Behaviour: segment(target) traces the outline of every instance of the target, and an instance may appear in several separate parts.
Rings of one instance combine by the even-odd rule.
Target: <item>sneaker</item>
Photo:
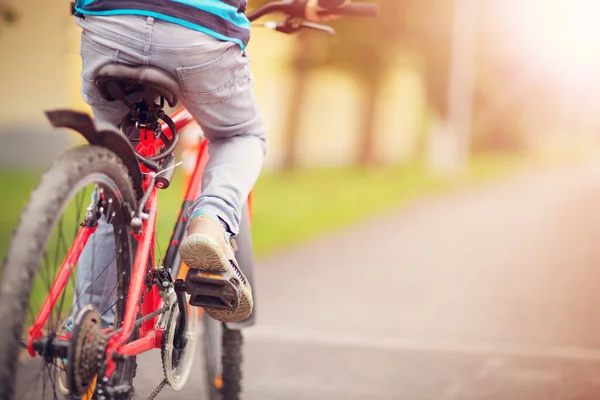
[[[253,311],[253,299],[251,289],[247,280],[240,268],[234,254],[237,249],[234,241],[221,223],[215,213],[201,211],[196,212],[189,225],[187,237],[182,241],[179,251],[182,260],[189,268],[191,272],[200,275],[203,280],[211,279],[217,284],[224,281],[235,282],[237,289],[237,300],[232,308],[223,307],[213,308],[208,305],[203,305],[205,312],[216,320],[223,322],[238,322],[247,319]]]

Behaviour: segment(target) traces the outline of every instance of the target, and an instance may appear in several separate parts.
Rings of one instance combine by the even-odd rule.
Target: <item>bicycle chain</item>
[[[154,400],[158,395],[164,388],[164,387],[168,385],[168,382],[166,378],[161,381],[161,382],[157,387],[150,395],[147,400]],[[166,304],[159,310],[155,311],[155,313],[160,312],[158,315],[163,313],[169,310],[170,308],[170,304]],[[146,317],[139,319],[141,320],[147,317],[147,320],[153,318],[151,317],[146,316]],[[146,321],[140,321],[140,325],[144,323]],[[152,314],[148,314],[149,316]],[[163,335],[163,339],[164,341],[164,337]]]
[[[164,387],[168,385],[168,381],[165,379],[163,379],[163,380],[158,386],[150,395],[147,400],[154,400],[158,395],[164,388]]]
[[[137,320],[136,321],[134,325],[137,327],[139,327],[144,323],[159,315],[163,314],[169,310],[170,308],[170,304],[168,303],[161,308]]]
[[[142,324],[162,314],[163,314],[169,310],[169,304],[165,304],[163,307],[138,319],[134,322],[134,327],[137,328],[141,327]],[[122,331],[119,329],[115,331],[111,333],[110,333],[108,337],[111,338]]]
[[[134,323],[134,327],[138,328],[144,323],[168,311],[170,307],[169,302],[161,307],[161,308],[138,319]],[[151,400],[155,399],[156,397],[168,383],[165,378],[159,385],[151,394],[148,399]],[[107,336],[108,339],[121,332],[121,329],[118,329]]]
[[[148,400],[154,400],[158,395],[164,388],[164,387],[168,385],[168,382],[166,378],[164,378],[157,387],[150,395],[147,399]],[[165,304],[161,309],[154,312],[154,313],[158,313],[157,315],[161,314],[169,310],[171,305],[169,304]],[[145,317],[140,319],[140,325],[141,324],[146,321],[141,321],[142,319],[146,318],[146,320],[151,319],[151,314],[147,314],[149,315]],[[164,340],[164,335],[163,337],[163,342]]]

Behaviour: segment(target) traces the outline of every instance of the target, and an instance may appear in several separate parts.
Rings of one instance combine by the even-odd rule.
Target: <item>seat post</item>
[[[157,136],[161,133],[159,120],[164,119],[165,115],[164,109],[164,99],[161,95],[159,103],[155,103],[153,100],[149,101],[145,98],[138,102],[129,105],[125,103],[130,109],[129,115],[125,118],[129,117],[130,121],[134,121],[137,128],[144,128],[153,131]]]

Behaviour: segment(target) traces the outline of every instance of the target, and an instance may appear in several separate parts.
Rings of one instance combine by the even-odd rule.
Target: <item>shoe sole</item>
[[[184,263],[191,269],[197,269],[208,272],[215,273],[222,275],[232,274],[236,275],[234,267],[231,264],[225,253],[211,238],[206,235],[200,234],[195,234],[184,239],[180,246],[180,256]],[[222,322],[239,322],[244,320],[250,316],[253,308],[253,299],[250,289],[247,284],[240,282],[239,290],[240,297],[237,308],[233,310],[220,310],[209,308],[203,308],[213,319]],[[248,282],[242,271],[238,269],[245,282]]]

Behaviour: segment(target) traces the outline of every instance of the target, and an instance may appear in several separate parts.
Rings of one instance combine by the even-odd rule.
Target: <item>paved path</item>
[[[361,400],[365,399],[436,400],[500,399],[505,400],[600,399],[600,204],[600,168],[570,168],[546,175],[529,176],[421,203],[357,227],[319,239],[261,261],[258,267],[259,325],[246,332],[244,400]],[[158,364],[149,362],[156,355],[145,357],[137,382],[140,399],[151,392],[160,379]],[[167,388],[158,399],[201,399],[203,378],[198,358],[198,379],[177,396]],[[156,364],[156,370],[147,369],[147,364]]]
[[[261,261],[257,273],[260,306],[259,325],[246,332],[245,400],[366,399],[507,399],[600,399],[600,215],[600,168],[573,168],[542,176],[529,176],[421,203],[347,231],[330,235]],[[180,396],[171,396],[168,388],[161,398],[197,398],[201,378]],[[151,391],[147,375],[138,380]]]

